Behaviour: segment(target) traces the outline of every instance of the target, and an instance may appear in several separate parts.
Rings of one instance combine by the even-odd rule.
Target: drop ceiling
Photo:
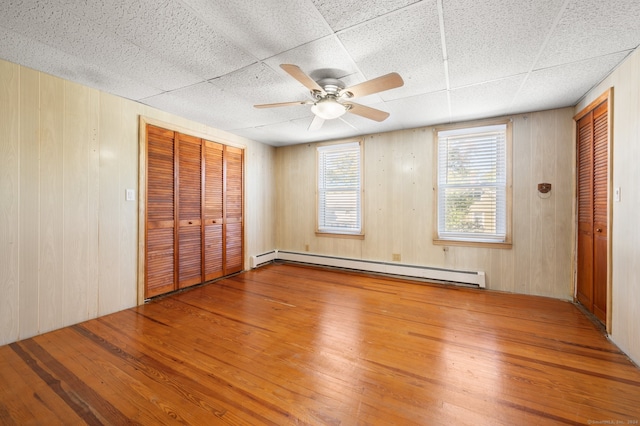
[[[575,105],[583,95],[606,76],[640,44],[640,0],[233,0],[3,0],[0,5],[0,58],[164,110],[247,138],[277,146],[324,140]],[[358,99],[359,103],[389,112],[391,117],[381,123],[348,113],[343,120],[327,120],[319,131],[307,131],[313,117],[308,104],[260,110],[252,105],[310,99],[308,90],[279,67],[283,63],[296,64],[314,79],[339,78],[348,86],[395,71],[403,77],[405,86]]]

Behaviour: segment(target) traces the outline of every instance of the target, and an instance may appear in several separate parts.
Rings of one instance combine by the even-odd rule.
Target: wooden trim
[[[511,249],[513,246],[512,242],[500,242],[478,241],[477,242],[471,241],[449,240],[433,238],[433,245],[447,246],[468,247],[484,248],[499,249]]]
[[[148,124],[159,127],[179,133],[183,133],[187,135],[196,137],[210,141],[215,141],[226,146],[230,146],[241,149],[246,149],[246,145],[228,139],[216,133],[212,133],[195,130],[192,128],[182,126],[150,117],[146,117],[141,115],[139,120],[143,120]]]
[[[146,241],[147,235],[146,230],[147,194],[147,155],[146,151],[147,143],[147,121],[143,116],[139,116],[139,137],[138,152],[139,156],[138,203],[138,263],[137,286],[137,305],[143,305],[145,299],[144,295],[146,278]]]
[[[343,238],[350,239],[357,239],[364,240],[365,236],[364,233],[358,234],[343,234],[339,233],[321,232],[316,230],[315,233],[316,236],[321,237]]]
[[[608,143],[608,195],[609,200],[608,205],[609,208],[607,216],[608,227],[607,232],[608,243],[607,252],[607,263],[608,267],[607,276],[607,320],[605,326],[608,334],[612,333],[613,296],[612,292],[613,278],[613,257],[612,253],[613,227],[613,188],[613,169],[614,119],[613,113],[614,105],[614,89],[612,86],[608,91],[607,101],[609,130],[608,135],[609,138]]]
[[[602,103],[606,101],[610,101],[613,96],[613,86],[604,92],[583,109],[577,114],[572,118],[577,122],[592,110]],[[611,107],[610,103],[608,106]]]
[[[449,124],[440,125],[433,127],[433,131],[436,136],[439,131],[461,129],[469,128],[474,127],[479,127],[495,125],[502,124],[512,123],[514,117],[510,116],[501,116],[503,117],[498,117],[486,119],[461,122]],[[435,138],[433,142],[437,141]]]

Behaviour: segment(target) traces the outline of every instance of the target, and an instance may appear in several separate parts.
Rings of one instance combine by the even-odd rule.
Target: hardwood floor
[[[470,424],[640,424],[640,372],[576,307],[566,301],[413,282],[285,264],[267,266],[118,313],[0,347],[0,424],[9,424],[305,424],[320,425],[381,424]]]

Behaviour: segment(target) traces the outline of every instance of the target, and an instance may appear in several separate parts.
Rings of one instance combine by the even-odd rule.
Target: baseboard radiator
[[[340,268],[414,278],[418,279],[469,285],[485,288],[485,273],[480,271],[464,271],[405,264],[363,260],[289,251],[275,250],[250,257],[251,269],[276,260],[280,260]]]

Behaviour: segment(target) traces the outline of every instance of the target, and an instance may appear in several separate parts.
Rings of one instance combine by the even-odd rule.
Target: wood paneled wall
[[[573,248],[573,174],[575,169],[572,108],[513,116],[513,249],[493,249],[432,245],[434,219],[434,128],[412,129],[368,136],[364,138],[364,240],[359,240],[316,236],[314,232],[315,202],[315,144],[308,144],[278,148],[276,155],[277,195],[277,248],[284,250],[305,251],[307,246],[312,253],[391,262],[394,254],[399,254],[402,263],[459,269],[486,271],[488,288],[499,290],[569,299],[573,296],[572,254]],[[537,183],[552,182],[553,188],[548,197],[538,195]]]
[[[610,157],[612,164],[609,193],[613,194],[613,188],[617,187],[621,188],[621,202],[615,202],[611,194],[611,214],[608,234],[611,241],[611,335],[612,340],[636,362],[640,365],[640,243],[640,227],[638,221],[640,206],[640,169],[637,164],[640,157],[640,50],[636,49],[623,63],[598,86],[589,92],[585,98],[576,106],[574,113],[578,113],[604,92],[613,87],[612,119],[613,135],[610,147]]]
[[[245,147],[246,192],[245,265],[249,255],[275,248],[274,217],[274,148],[168,114],[146,106],[0,60],[0,345],[137,305],[138,207],[138,128],[140,115],[201,134],[224,143]],[[135,189],[137,201],[125,201],[126,188]]]

